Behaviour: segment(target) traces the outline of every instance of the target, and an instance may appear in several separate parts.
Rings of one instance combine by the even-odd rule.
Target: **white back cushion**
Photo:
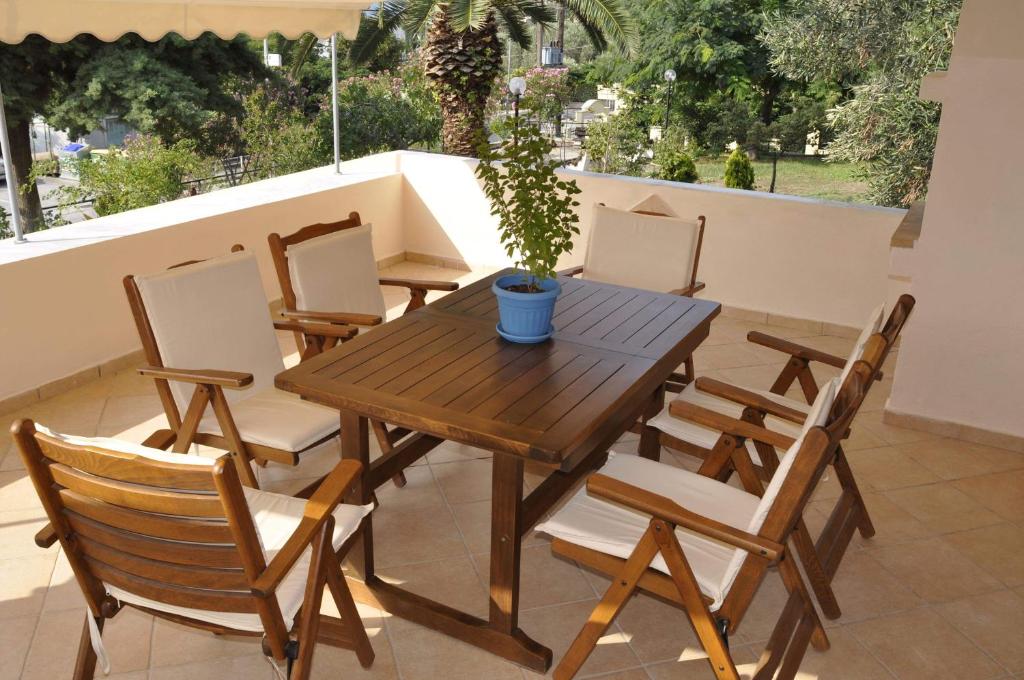
[[[781,456],[778,467],[772,477],[746,529],[749,533],[757,535],[760,531],[766,518],[781,490],[807,434],[812,428],[825,425],[836,395],[837,379],[832,379],[822,388],[809,412],[799,436],[791,447]],[[743,550],[737,549],[726,571],[721,589],[721,593],[728,593],[746,558],[750,554]]]
[[[297,309],[304,311],[361,313],[384,317],[387,313],[384,298],[378,282],[379,277],[372,245],[372,224],[367,224],[307,240],[287,248],[289,274],[296,298]]]
[[[865,348],[867,342],[873,334],[878,333],[882,327],[884,315],[884,304],[878,306],[872,313],[856,342],[849,358],[839,378],[839,386],[842,386],[852,370],[854,365],[863,355]]]
[[[681,288],[690,284],[699,230],[698,222],[676,218],[646,215],[596,205],[585,260],[583,278],[606,283],[663,292]]]
[[[71,445],[96,448],[122,453],[130,454],[161,462],[209,467],[215,459],[199,455],[181,454],[156,449],[118,439],[103,437],[84,437],[64,434],[53,431],[42,425],[35,423],[35,429],[39,432]],[[217,458],[224,453],[216,452]]]
[[[225,390],[228,401],[238,401],[272,386],[275,375],[283,371],[284,366],[255,257],[251,253],[239,252],[148,276],[137,276],[136,280],[164,366],[169,368],[230,370],[254,374],[254,384],[246,390]],[[184,413],[193,391],[193,386],[171,381],[171,388],[179,408]]]
[[[657,213],[671,217],[679,217],[678,213],[658,194],[652,194],[630,208],[630,212],[642,212]]]

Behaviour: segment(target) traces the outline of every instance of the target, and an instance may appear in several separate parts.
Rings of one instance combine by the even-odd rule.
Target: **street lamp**
[[[665,71],[663,75],[668,87],[666,98],[665,123],[663,129],[663,136],[667,137],[668,128],[670,119],[671,103],[674,86],[674,84],[677,78],[677,73],[671,68]]]
[[[526,80],[522,77],[513,77],[508,84],[508,89],[514,100],[514,117],[513,140],[517,145],[518,139],[519,113],[520,98],[526,93]]]

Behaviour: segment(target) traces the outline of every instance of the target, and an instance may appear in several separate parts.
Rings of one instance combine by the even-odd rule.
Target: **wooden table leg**
[[[653,394],[641,417],[640,429],[641,437],[638,449],[638,456],[655,461],[659,461],[661,452],[660,431],[646,424],[648,420],[659,414],[664,409],[665,389],[663,384]]]
[[[493,454],[490,577],[490,621],[493,627],[502,632],[510,634],[518,628],[522,508],[524,460],[516,456]]]
[[[342,459],[354,459],[363,464],[361,480],[346,497],[346,502],[361,505],[372,503],[373,488],[370,478],[369,442],[368,421],[354,412],[342,410],[340,414],[341,448]],[[348,554],[349,562],[359,577],[365,581],[374,577],[372,514],[364,517],[361,536],[351,548]]]

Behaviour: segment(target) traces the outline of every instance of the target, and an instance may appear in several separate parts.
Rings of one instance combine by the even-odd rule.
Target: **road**
[[[57,199],[55,192],[59,187],[78,184],[76,180],[51,177],[44,177],[37,181],[41,199],[45,210],[56,205]],[[0,205],[8,214],[12,213],[6,182],[0,179]],[[73,221],[78,221],[84,217],[73,209],[64,217]]]

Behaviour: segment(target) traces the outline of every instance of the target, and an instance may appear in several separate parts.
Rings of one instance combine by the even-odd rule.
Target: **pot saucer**
[[[497,333],[510,342],[521,344],[534,344],[542,342],[551,337],[555,330],[552,325],[547,333],[537,336],[520,336],[510,334],[504,331],[499,322],[496,326]]]

